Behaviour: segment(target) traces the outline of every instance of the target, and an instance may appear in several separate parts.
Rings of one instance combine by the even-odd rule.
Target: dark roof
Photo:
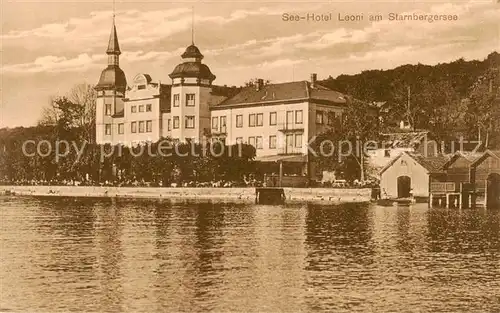
[[[203,56],[198,48],[193,43],[192,45],[188,46],[185,51],[181,56],[183,58],[194,58],[203,59],[204,56]]]
[[[327,88],[316,83],[313,89],[308,81],[295,81],[297,82],[292,82],[263,85],[258,91],[256,85],[249,86],[241,88],[241,91],[223,102],[220,106],[226,106],[241,105],[267,102],[297,100],[312,100],[325,101],[331,103],[345,104],[346,100],[345,95]]]
[[[213,81],[216,77],[210,70],[208,66],[199,62],[185,62],[176,66],[172,73],[168,76],[171,78],[186,77],[193,77],[207,79]]]
[[[108,65],[108,67],[102,71],[99,81],[95,88],[98,89],[114,88],[121,89],[125,89],[127,85],[126,77],[123,71],[116,65]]]
[[[443,165],[450,159],[447,157],[442,155],[429,157],[426,157],[420,154],[408,153],[406,153],[431,173],[443,173]]]
[[[412,153],[408,152],[404,152],[399,155],[391,160],[384,168],[380,170],[379,174],[381,174],[389,168],[399,159],[405,154],[409,156],[413,159],[423,167],[430,173],[444,173],[443,167],[449,159],[448,157],[443,155],[428,157],[426,157],[420,154]]]
[[[475,167],[478,162],[479,164],[483,160],[489,156],[494,157],[498,159],[500,159],[500,150],[486,150],[481,156],[477,158],[471,163],[471,167]]]
[[[114,21],[114,18],[111,32],[109,39],[108,47],[106,53],[109,54],[118,54],[118,56],[121,52],[119,46],[117,33]]]
[[[416,146],[421,143],[424,138],[428,135],[429,131],[412,131],[408,132],[398,132],[381,134],[385,144],[389,144],[393,148],[412,148]]]

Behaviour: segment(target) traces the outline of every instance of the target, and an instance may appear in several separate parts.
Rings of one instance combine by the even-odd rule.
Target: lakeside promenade
[[[255,188],[251,187],[222,188],[204,187],[193,188],[189,187],[118,187],[92,186],[7,186],[0,186],[0,195],[46,197],[77,197],[100,198],[146,199],[187,200],[232,202],[255,203]],[[342,188],[283,188],[285,193],[287,203],[329,203],[333,204],[340,203],[358,203],[371,201],[371,188],[365,188],[352,189]]]

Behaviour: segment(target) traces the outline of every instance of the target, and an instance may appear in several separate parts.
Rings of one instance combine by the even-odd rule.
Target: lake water
[[[55,311],[202,312],[353,312],[500,312],[500,211],[428,209],[426,204],[410,207],[379,207],[372,205],[317,206],[311,205],[266,206],[225,204],[173,204],[155,201],[134,201],[120,202],[65,199],[45,200],[0,197],[1,225],[0,311],[51,312]]]

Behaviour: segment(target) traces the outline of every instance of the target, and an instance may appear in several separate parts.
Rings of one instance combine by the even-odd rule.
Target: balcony
[[[304,153],[302,147],[294,147],[288,146],[290,147],[284,147],[278,148],[278,155],[300,155]]]
[[[285,123],[281,123],[279,124],[278,125],[278,129],[279,131],[284,133],[297,132],[304,132],[304,124]]]
[[[210,129],[209,135],[212,136],[227,136],[227,129],[225,126],[217,129]]]

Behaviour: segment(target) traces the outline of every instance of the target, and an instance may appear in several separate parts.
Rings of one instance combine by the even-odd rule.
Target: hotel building
[[[167,137],[184,141],[189,138],[198,141],[205,137],[223,140],[228,144],[242,142],[255,146],[258,161],[267,162],[275,162],[289,166],[288,171],[304,175],[313,172],[308,164],[307,144],[310,139],[333,125],[340,119],[346,103],[345,95],[318,84],[316,74],[311,74],[310,80],[265,84],[260,78],[254,85],[240,88],[214,85],[216,77],[208,66],[202,62],[204,56],[194,44],[188,46],[181,56],[182,60],[169,75],[170,80],[169,84],[154,82],[148,74],[137,74],[129,85],[124,72],[119,67],[120,49],[114,20],[107,50],[108,66],[102,72],[98,83],[95,88],[98,92],[96,107],[96,141],[100,144],[106,143],[130,145],[146,141],[155,141]]]

